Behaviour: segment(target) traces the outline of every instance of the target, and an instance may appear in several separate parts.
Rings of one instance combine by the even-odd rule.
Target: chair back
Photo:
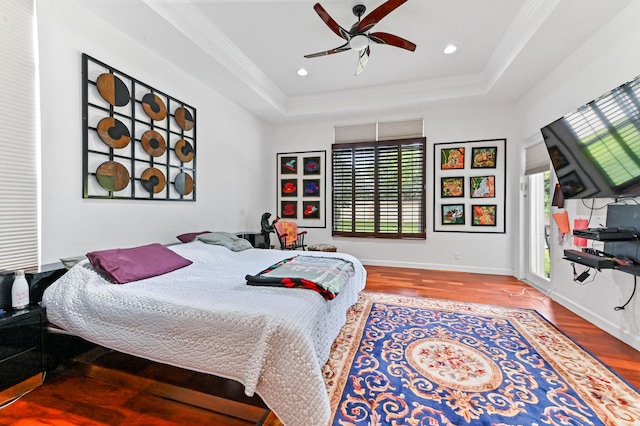
[[[279,220],[273,224],[275,230],[279,237],[285,236],[285,241],[286,245],[295,244],[298,238],[298,228],[296,222],[291,222]]]

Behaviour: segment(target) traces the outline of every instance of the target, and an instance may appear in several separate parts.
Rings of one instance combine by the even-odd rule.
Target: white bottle
[[[19,270],[15,272],[15,276],[14,281],[12,287],[12,307],[15,309],[22,309],[26,308],[29,304],[29,286],[25,278],[23,270]]]

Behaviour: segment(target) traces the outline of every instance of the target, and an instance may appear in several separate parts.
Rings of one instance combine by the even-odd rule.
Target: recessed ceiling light
[[[446,54],[450,54],[454,53],[457,49],[457,46],[452,44],[450,44],[446,46],[443,52]]]
[[[308,71],[304,68],[300,68],[297,72],[298,75],[300,76],[304,76],[308,75]]]

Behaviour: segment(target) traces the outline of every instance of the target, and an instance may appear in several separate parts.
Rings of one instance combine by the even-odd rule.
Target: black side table
[[[37,305],[31,305],[20,311],[7,310],[0,315],[0,405],[38,386],[42,383],[44,368],[43,333],[43,327],[45,319],[45,309]]]
[[[265,249],[269,248],[269,241],[265,237],[265,235],[260,232],[239,232],[235,233],[238,237],[248,240],[254,248],[265,248]]]

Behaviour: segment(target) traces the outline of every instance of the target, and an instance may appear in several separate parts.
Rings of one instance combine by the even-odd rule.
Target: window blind
[[[532,175],[550,170],[550,158],[545,144],[542,142],[525,149],[525,175]]]
[[[376,140],[376,131],[377,133],[376,123],[372,123],[361,125],[339,126],[334,127],[334,140],[336,143],[347,142],[355,142]]]
[[[332,235],[364,237],[403,238],[425,238],[425,144],[423,119],[390,122],[383,122],[346,126],[335,126],[334,131],[334,144],[332,150]]]
[[[39,248],[38,243],[38,186],[36,129],[37,125],[36,108],[36,71],[35,16],[34,2],[27,0],[7,0],[2,2],[3,19],[0,28],[0,115],[0,192],[0,269],[27,269],[38,265]]]
[[[334,127],[334,143],[340,143],[357,142],[409,138],[420,137],[424,136],[423,119],[416,119],[414,120],[388,122],[380,122],[356,125],[342,126],[338,126]]]
[[[404,138],[422,137],[424,135],[423,128],[423,119],[413,120],[394,122],[382,122],[378,123],[378,136],[377,140],[384,140]]]

